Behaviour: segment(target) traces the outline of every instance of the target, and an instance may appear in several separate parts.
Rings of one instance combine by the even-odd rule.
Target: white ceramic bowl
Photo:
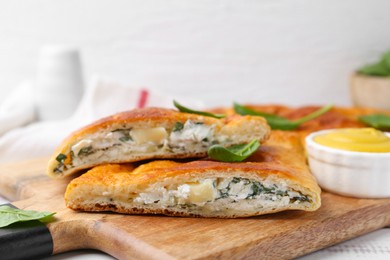
[[[390,153],[382,153],[356,152],[341,150],[324,146],[317,143],[313,140],[316,136],[324,134],[335,130],[325,130],[312,133],[306,137],[306,145],[308,156],[309,165],[312,172],[321,187],[325,190],[342,195],[363,198],[386,198],[390,197]]]

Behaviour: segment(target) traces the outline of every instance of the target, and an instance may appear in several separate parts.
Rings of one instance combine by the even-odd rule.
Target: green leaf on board
[[[48,212],[42,211],[44,212],[42,212],[30,210],[24,210],[15,208],[6,205],[0,206],[0,228],[5,227],[11,224],[18,222],[22,222],[34,220],[39,220],[44,222],[51,219],[50,218],[56,213]]]

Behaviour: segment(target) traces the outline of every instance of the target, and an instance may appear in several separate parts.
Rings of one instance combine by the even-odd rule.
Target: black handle
[[[53,241],[49,230],[46,225],[37,220],[16,223],[4,228],[0,228],[0,259],[39,259],[45,257],[51,256],[53,252]],[[5,204],[8,206],[16,207],[10,204]]]

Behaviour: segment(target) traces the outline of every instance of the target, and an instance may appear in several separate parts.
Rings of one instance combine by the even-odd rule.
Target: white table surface
[[[324,259],[338,260],[345,259],[351,260],[356,259],[362,260],[363,259],[367,259],[386,260],[390,259],[390,228],[384,228],[367,234],[327,248],[320,250],[299,258],[301,260]],[[76,250],[74,251],[57,255],[47,258],[47,260],[76,259],[94,260],[105,259],[114,259],[114,258],[102,252],[94,250]],[[6,199],[0,197],[0,204],[9,203]]]

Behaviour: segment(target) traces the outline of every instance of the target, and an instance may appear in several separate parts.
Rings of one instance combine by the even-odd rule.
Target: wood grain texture
[[[100,250],[120,259],[201,259],[208,258],[255,259],[294,258],[383,227],[390,224],[390,199],[370,200],[343,197],[324,192],[322,196],[323,206],[316,212],[291,211],[243,219],[214,219],[180,218],[161,216],[136,216],[107,213],[101,214],[75,212],[66,208],[63,199],[63,194],[69,179],[53,180],[45,176],[44,171],[47,159],[30,161],[0,166],[0,193],[12,200],[20,200],[13,203],[17,207],[26,209],[56,211],[56,220],[47,225],[54,239],[54,254],[81,248],[91,248]]]

